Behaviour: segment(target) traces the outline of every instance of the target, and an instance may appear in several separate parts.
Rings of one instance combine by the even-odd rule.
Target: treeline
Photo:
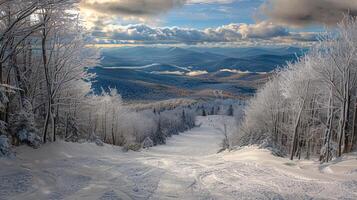
[[[126,102],[126,105],[135,110],[138,111],[150,109],[155,109],[155,111],[165,110],[170,109],[174,109],[181,106],[186,106],[186,107],[194,104],[197,103],[197,100],[185,98],[177,98],[173,99],[164,100],[160,101],[148,102],[142,103],[144,102],[139,102],[133,101],[135,102],[129,101],[131,102]]]
[[[236,117],[242,113],[242,109],[245,103],[245,102],[240,100],[234,99],[213,99],[215,100],[210,100],[200,101],[193,103],[190,107],[195,110],[197,115],[201,116],[216,115],[223,115],[234,116]]]
[[[284,68],[279,70],[271,79],[255,96],[246,107],[243,119],[240,124],[239,133],[230,139],[237,145],[262,144],[278,150],[284,154],[288,154],[291,159],[305,157],[318,156],[322,162],[328,162],[333,158],[352,151],[357,148],[357,22],[356,18],[347,17],[338,25],[338,29],[321,36],[320,42],[311,48],[310,52],[296,63],[290,63]]]
[[[159,110],[153,108],[149,108],[142,110],[136,110],[131,106],[127,106],[123,103],[121,97],[114,88],[108,92],[104,92],[99,95],[89,95],[84,103],[78,108],[79,118],[81,122],[76,126],[67,126],[64,130],[66,140],[72,140],[77,141],[82,138],[86,138],[90,140],[98,138],[107,143],[124,147],[128,149],[137,150],[142,147],[148,147],[161,144],[165,144],[166,138],[179,133],[190,129],[195,126],[195,119],[196,115],[194,111],[187,106],[177,106],[174,108],[170,107],[166,108],[163,107]]]

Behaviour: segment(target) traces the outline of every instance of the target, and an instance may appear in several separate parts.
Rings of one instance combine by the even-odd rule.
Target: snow
[[[327,164],[321,165],[314,161],[291,161],[287,159],[273,156],[269,151],[252,146],[229,152],[215,153],[220,149],[219,145],[223,137],[223,123],[227,124],[228,129],[233,128],[233,118],[226,116],[198,117],[198,122],[201,126],[168,139],[167,144],[136,152],[131,151],[124,153],[121,148],[105,145],[101,147],[91,143],[84,144],[60,142],[45,145],[39,149],[33,149],[24,146],[17,149],[17,159],[7,160],[0,160],[0,199],[20,200],[25,199],[97,199],[101,200],[124,199],[248,199],[357,199],[357,154],[348,154],[341,159]]]
[[[220,72],[228,72],[232,73],[245,74],[249,74],[253,73],[260,74],[266,74],[269,72],[256,72],[246,71],[248,70],[244,71],[233,69],[221,69]]]

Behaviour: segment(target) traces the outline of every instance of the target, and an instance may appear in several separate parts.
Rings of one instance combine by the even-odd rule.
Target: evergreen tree
[[[227,113],[228,116],[233,116],[234,112],[234,110],[232,105],[230,105],[228,110]]]
[[[161,144],[165,144],[166,142],[166,138],[162,130],[161,121],[161,119],[159,119],[158,126],[155,137],[153,139],[155,145]]]
[[[207,116],[206,112],[203,108],[202,112],[202,116]]]

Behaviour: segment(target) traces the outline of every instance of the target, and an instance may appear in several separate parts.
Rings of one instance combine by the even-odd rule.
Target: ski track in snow
[[[234,123],[232,118],[223,116],[198,117],[198,122],[201,126],[167,140],[167,144],[138,152],[123,153],[120,148],[107,145],[100,147],[93,144],[80,144],[60,142],[46,145],[37,151],[26,147],[17,148],[17,158],[13,160],[0,160],[0,200],[32,200],[39,200],[43,199],[60,200],[92,199],[96,200],[155,199],[190,199],[194,200],[205,199],[321,199],[357,199],[357,156],[352,154],[344,157],[340,162],[321,165],[313,161],[290,161],[286,159],[274,157],[266,150],[259,149],[255,147],[249,147],[231,152],[216,153],[219,149],[219,144],[222,139],[223,122],[227,123],[228,130]]]

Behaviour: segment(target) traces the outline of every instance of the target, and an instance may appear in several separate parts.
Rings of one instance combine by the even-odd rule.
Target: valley
[[[357,200],[357,0],[129,0],[0,0],[0,200],[241,200],[323,200]]]
[[[193,47],[189,48],[169,47],[139,47],[106,48],[101,50],[101,58],[100,65],[88,68],[89,72],[97,75],[93,80],[93,90],[98,93],[109,88],[116,88],[125,100],[135,101],[144,99],[149,101],[156,100],[164,100],[174,98],[237,98],[244,99],[254,94],[257,88],[261,85],[265,83],[272,71],[288,62],[294,62],[307,51],[305,49],[290,47],[269,48],[265,47],[257,48],[252,47],[248,48],[203,48]]]

